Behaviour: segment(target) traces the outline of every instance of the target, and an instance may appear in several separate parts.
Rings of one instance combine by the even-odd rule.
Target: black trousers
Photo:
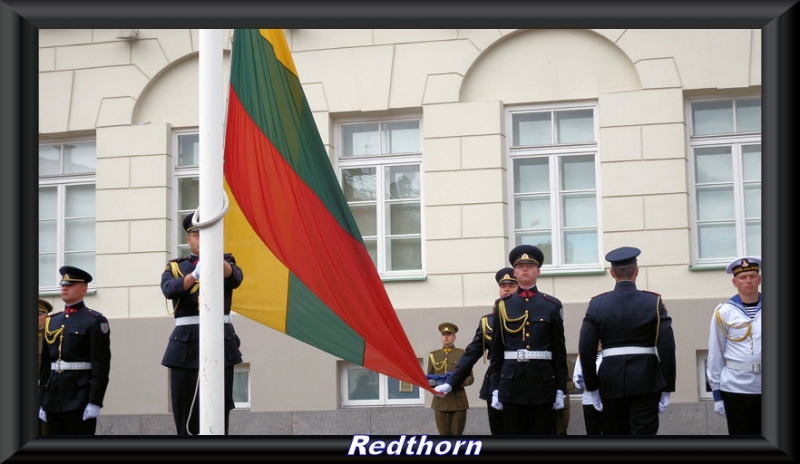
[[[639,395],[612,399],[602,398],[603,406],[603,413],[610,435],[656,435],[659,427],[659,418],[658,403],[661,396],[660,392]]]
[[[761,436],[761,394],[742,394],[720,391],[721,396],[724,403],[727,423],[729,435],[756,435]]]
[[[96,417],[85,421],[82,418],[84,409],[82,408],[77,410],[59,413],[47,413],[47,435],[95,435],[97,421]]]
[[[495,409],[491,405],[492,401],[487,399],[487,409],[490,431],[492,435],[504,435],[503,411]]]
[[[504,404],[503,414],[504,422],[505,435],[551,435],[555,434],[555,421],[553,405],[551,404],[537,405]]]
[[[200,400],[199,396],[198,369],[170,368],[170,380],[172,411],[177,435],[198,435],[200,427],[199,420]],[[229,425],[229,413],[234,407],[232,396],[233,387],[233,366],[228,366],[224,368],[225,407],[224,434],[228,435]]]
[[[587,405],[582,405],[586,435],[607,435],[608,433],[603,412],[596,410],[593,405]]]

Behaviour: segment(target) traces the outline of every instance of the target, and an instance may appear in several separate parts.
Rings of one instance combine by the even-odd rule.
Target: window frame
[[[349,386],[349,371],[354,370],[371,371],[366,368],[347,361],[339,361],[340,390],[340,403],[342,408],[373,407],[415,406],[424,406],[425,402],[425,390],[416,385],[411,386],[418,391],[418,397],[413,398],[395,399],[389,399],[389,380],[405,383],[378,372],[379,398],[374,400],[353,400],[348,398]],[[422,359],[417,358],[421,367],[422,365]]]
[[[56,188],[56,214],[55,251],[44,253],[46,255],[55,255],[55,271],[52,277],[51,285],[42,285],[42,282],[37,282],[40,294],[56,293],[60,292],[58,269],[67,264],[66,259],[67,254],[65,241],[66,237],[66,191],[68,187],[90,185],[94,187],[95,197],[94,214],[93,219],[95,231],[93,247],[84,249],[80,253],[91,253],[94,257],[94,264],[91,268],[84,265],[80,266],[92,274],[96,274],[97,239],[96,235],[97,213],[96,195],[97,191],[97,165],[97,142],[95,138],[80,138],[65,140],[50,140],[38,144],[39,148],[46,146],[59,147],[59,162],[63,167],[63,146],[70,144],[94,144],[95,165],[94,171],[77,173],[38,174],[38,196],[43,188]],[[96,281],[94,280],[87,285],[90,291],[95,291]],[[40,250],[37,254],[37,259],[41,259],[43,254]],[[41,217],[37,221],[41,223]],[[41,240],[41,233],[38,238]]]
[[[172,200],[174,214],[173,221],[173,232],[174,236],[173,249],[173,257],[179,257],[188,256],[190,253],[189,247],[185,239],[186,234],[183,225],[183,217],[190,212],[195,210],[180,209],[181,192],[179,187],[180,179],[187,179],[196,178],[199,184],[199,164],[193,165],[179,166],[180,155],[179,150],[181,137],[195,135],[199,137],[199,128],[174,130],[173,133],[173,177]],[[198,193],[197,203],[199,207],[199,191]]]
[[[236,386],[240,383],[239,378],[236,374],[245,374],[246,379],[241,381],[246,382],[244,389],[247,397],[246,401],[238,401],[234,398],[235,409],[250,409],[252,400],[251,377],[250,362],[245,362],[234,365],[233,392],[235,394],[237,390]]]
[[[340,186],[344,190],[344,171],[350,169],[374,169],[376,173],[376,199],[362,202],[367,205],[374,201],[376,206],[376,235],[367,235],[360,231],[366,242],[371,239],[375,240],[377,256],[374,261],[379,275],[383,281],[400,280],[417,280],[426,278],[426,252],[424,198],[425,192],[423,162],[423,122],[421,116],[415,115],[400,115],[402,116],[371,118],[367,117],[349,118],[338,120],[335,125],[334,167]],[[387,226],[390,205],[399,201],[385,198],[383,194],[386,190],[386,168],[417,166],[419,175],[419,197],[415,200],[419,203],[420,229],[419,234],[395,234],[395,237],[419,238],[420,254],[420,269],[390,270],[390,258],[387,254],[387,241],[394,236],[388,233]],[[343,156],[344,140],[344,127],[359,124],[378,124],[378,130],[380,151],[384,150],[385,142],[382,138],[384,124],[416,120],[419,152],[387,153]],[[413,199],[401,201],[401,203],[413,203]],[[348,202],[349,206],[356,202]]]
[[[706,350],[698,350],[696,354],[697,383],[698,391],[698,401],[713,401],[713,394],[707,382],[706,367],[707,367],[708,351]]]
[[[549,202],[550,226],[550,251],[545,253],[545,262],[541,267],[552,273],[583,271],[597,272],[603,269],[602,251],[603,247],[602,199],[600,175],[599,113],[597,101],[582,101],[578,102],[510,107],[506,109],[506,125],[508,132],[506,139],[508,205],[508,224],[510,248],[520,244],[520,235],[526,233],[516,226],[519,213],[515,205],[517,198],[527,196],[515,192],[515,171],[517,161],[528,159],[547,159],[549,180],[547,193]],[[557,113],[578,110],[592,110],[593,122],[593,142],[558,143],[514,146],[514,115],[539,112],[550,112],[551,135],[556,136]],[[564,233],[574,228],[566,226],[565,212],[562,203],[565,198],[576,195],[581,191],[594,192],[595,226],[575,229],[595,230],[596,236],[596,255],[593,262],[577,263],[565,263],[566,259]],[[594,189],[581,189],[573,192],[564,188],[560,179],[562,161],[569,157],[588,156],[593,156],[594,172]]]
[[[691,258],[692,266],[698,267],[726,265],[738,256],[753,256],[760,257],[761,253],[755,253],[747,248],[747,225],[753,223],[752,219],[746,217],[746,200],[745,191],[747,186],[755,185],[755,182],[743,179],[743,147],[757,145],[761,147],[762,161],[763,165],[763,153],[762,132],[737,132],[738,123],[736,102],[740,100],[761,99],[761,95],[750,95],[748,96],[704,98],[690,99],[686,101],[687,139],[690,226],[691,234]],[[722,185],[732,185],[733,190],[734,224],[736,248],[732,255],[701,258],[701,224],[712,224],[716,222],[730,222],[712,220],[700,222],[698,207],[698,186],[695,149],[700,148],[723,147],[730,148],[732,159],[732,180],[718,183]],[[698,135],[694,135],[695,127],[692,104],[718,101],[733,101],[731,108],[735,132]],[[763,210],[757,222],[763,225]],[[756,183],[763,186],[763,177]]]

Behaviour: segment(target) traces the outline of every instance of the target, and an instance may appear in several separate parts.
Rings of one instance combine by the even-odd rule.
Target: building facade
[[[461,327],[455,346],[464,347],[497,295],[494,271],[508,265],[508,251],[521,242],[537,245],[546,253],[538,288],[564,302],[567,349],[575,357],[581,320],[591,297],[614,287],[603,255],[619,245],[642,248],[638,287],[660,293],[674,322],[679,372],[670,410],[662,416],[661,434],[726,434],[724,419],[717,417],[703,376],[708,330],[713,308],[736,292],[724,267],[737,256],[761,256],[761,31],[757,29],[471,30],[285,29],[298,74],[332,164],[393,305],[423,368],[427,353],[439,345],[438,323],[449,320]],[[180,218],[198,206],[198,30],[43,29],[39,31],[39,294],[60,308],[57,268],[65,264],[80,266],[95,275],[86,303],[108,317],[113,331],[111,380],[97,428],[104,434],[172,434],[167,369],[159,364],[174,322],[158,283],[166,261],[187,252]],[[231,434],[436,433],[428,393],[350,364],[246,318],[233,316],[245,362],[236,370],[236,408],[231,415]],[[467,388],[473,410],[468,414],[466,434],[489,434],[477,388]],[[583,434],[579,392],[574,392],[570,433]],[[228,66],[233,31],[223,31],[224,64]],[[363,382],[370,387],[365,397],[352,393]],[[478,362],[474,375],[481,377],[487,365]]]

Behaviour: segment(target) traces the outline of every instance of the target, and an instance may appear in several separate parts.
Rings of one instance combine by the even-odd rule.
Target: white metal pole
[[[224,435],[225,401],[224,395],[223,262],[223,219],[200,229],[200,260],[201,264],[199,306],[200,344],[199,352],[200,358],[199,375],[200,435]],[[222,30],[201,29],[199,36],[199,222],[216,217],[223,208],[223,143],[224,125],[223,104],[224,100]]]

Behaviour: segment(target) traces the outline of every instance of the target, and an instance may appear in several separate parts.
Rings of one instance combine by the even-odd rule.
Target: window
[[[64,265],[72,265],[85,270],[91,274],[95,275],[95,229],[96,215],[95,194],[96,146],[94,141],[43,144],[39,146],[39,192],[38,196],[39,222],[39,272],[38,279],[40,292],[58,291],[59,276],[58,269]]]
[[[250,363],[241,363],[234,366],[234,375],[232,391],[232,395],[236,410],[237,409],[245,409],[250,408]]]
[[[424,391],[417,386],[398,380],[354,364],[345,362],[340,365],[341,380],[342,406],[381,406],[404,405],[424,405]]]
[[[694,262],[700,264],[725,264],[739,256],[761,256],[761,97],[736,99],[696,101],[690,103],[691,136],[690,141],[692,182],[693,248]]]
[[[706,373],[708,352],[707,350],[697,351],[697,362],[698,396],[699,400],[713,400],[712,390],[708,382]]]
[[[420,121],[416,119],[340,123],[339,131],[338,167],[343,191],[367,249],[382,277],[422,276],[423,271],[424,254],[422,234],[423,229],[421,207],[421,138]]]
[[[175,140],[175,170],[174,199],[176,207],[174,209],[176,215],[173,219],[178,257],[188,256],[190,252],[189,246],[184,239],[183,218],[188,214],[193,212],[199,207],[199,134],[195,132],[176,133]]]
[[[509,112],[511,169],[509,173],[513,202],[510,216],[514,245],[529,244],[539,247],[546,255],[543,265],[558,268],[596,268],[600,265],[598,216],[596,120],[595,107],[582,105],[570,107],[516,109]]]

